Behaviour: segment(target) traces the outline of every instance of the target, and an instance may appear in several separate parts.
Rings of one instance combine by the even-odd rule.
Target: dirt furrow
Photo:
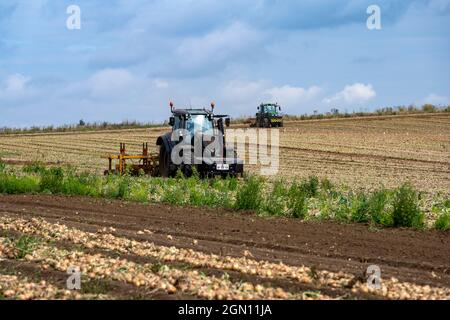
[[[89,224],[99,227],[112,226],[128,231],[132,234],[140,230],[147,229],[157,234],[219,243],[223,247],[230,245],[249,249],[264,249],[272,253],[274,259],[278,259],[277,252],[281,257],[287,253],[294,255],[287,263],[299,264],[294,254],[343,260],[347,263],[353,261],[381,262],[394,267],[407,267],[424,271],[448,273],[450,250],[449,238],[446,233],[431,231],[419,231],[395,229],[369,231],[366,225],[348,225],[333,223],[306,223],[290,219],[263,219],[251,214],[234,213],[229,211],[192,208],[183,208],[160,205],[145,205],[76,197],[56,197],[41,195],[35,196],[0,196],[0,209],[17,213],[27,213],[38,216],[45,216],[66,221]],[[273,232],[274,227],[278,232]]]
[[[361,274],[369,264],[379,264],[385,277],[396,277],[403,281],[410,281],[423,284],[450,286],[448,267],[450,263],[450,248],[448,232],[418,231],[397,229],[371,230],[365,225],[343,225],[335,223],[309,223],[288,219],[261,219],[252,214],[233,213],[225,210],[215,210],[191,208],[182,208],[158,205],[144,205],[86,198],[32,195],[30,196],[0,196],[0,209],[20,215],[41,216],[91,231],[110,226],[118,229],[115,234],[129,237],[134,239],[151,241],[161,245],[171,245],[220,254],[239,256],[245,250],[249,251],[255,258],[295,265],[305,264],[332,271],[347,271],[353,274]],[[136,234],[146,229],[154,234]]]
[[[310,283],[300,283],[289,279],[271,278],[266,278],[251,274],[247,274],[236,271],[217,268],[208,268],[197,265],[184,262],[170,261],[163,261],[153,257],[121,252],[121,250],[112,250],[89,246],[89,248],[66,240],[57,240],[53,239],[49,242],[57,248],[72,251],[82,251],[87,254],[92,255],[99,254],[109,258],[125,260],[138,264],[166,265],[173,269],[184,270],[195,270],[207,276],[219,278],[225,277],[235,283],[239,283],[246,282],[251,284],[255,287],[259,285],[265,287],[280,288],[287,292],[294,293],[300,296],[310,294],[314,295],[321,294],[338,299],[380,299],[376,295],[360,292],[352,292],[351,287],[337,288],[321,286],[317,280]],[[82,285],[83,288],[87,286],[88,292],[92,291],[91,287],[103,287],[102,293],[107,293],[114,298],[125,299],[191,299],[195,299],[195,297],[178,293],[170,295],[160,290],[145,290],[145,288],[139,288],[129,284],[108,279],[98,279],[94,281],[88,279],[84,279]],[[43,270],[37,265],[24,261],[4,260],[0,262],[0,274],[10,274],[12,270],[22,272],[24,270],[27,276],[31,275],[38,281],[44,280],[56,286],[64,285],[67,278],[67,274],[56,270]],[[28,235],[15,231],[0,229],[0,233],[9,238],[13,238],[17,239]],[[46,240],[33,234],[33,236],[41,241],[46,241]],[[1,266],[12,266],[10,270]]]
[[[387,297],[400,299],[433,297],[450,295],[445,289],[435,288],[428,286],[420,286],[406,282],[402,283],[395,279],[384,280],[382,291],[373,291],[367,287],[364,281],[360,279],[350,285],[355,277],[341,272],[335,273],[324,271],[315,271],[311,268],[287,266],[283,264],[275,264],[264,261],[257,261],[247,257],[239,258],[222,257],[215,255],[208,255],[191,249],[185,250],[172,247],[159,247],[147,242],[137,242],[124,238],[116,237],[110,234],[87,233],[61,225],[56,225],[35,219],[27,220],[20,219],[2,218],[2,228],[9,230],[35,234],[45,237],[49,240],[69,240],[90,248],[97,248],[116,250],[123,253],[130,253],[145,257],[149,256],[164,261],[178,261],[202,267],[210,267],[214,269],[225,269],[272,278],[286,278],[306,283],[312,283],[311,273],[315,274],[320,286],[328,286],[340,288],[352,287],[352,292],[369,292]]]

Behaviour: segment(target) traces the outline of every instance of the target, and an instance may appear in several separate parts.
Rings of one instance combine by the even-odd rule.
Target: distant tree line
[[[30,133],[43,133],[60,132],[83,131],[110,130],[124,129],[145,128],[149,128],[164,125],[168,123],[146,123],[135,121],[126,120],[119,123],[101,122],[91,122],[93,123],[85,122],[82,118],[78,124],[55,126],[51,125],[45,126],[35,126],[20,128],[4,127],[0,128],[0,134]]]
[[[101,122],[85,122],[82,118],[77,124],[56,126],[51,125],[47,126],[34,126],[22,128],[6,127],[0,128],[0,134],[33,133],[69,132],[74,131],[85,131],[108,130],[126,129],[149,128],[168,125],[167,121],[161,123],[145,122],[140,122],[133,120],[125,120],[119,123]],[[360,112],[354,111],[350,113],[346,111],[342,112],[337,108],[332,108],[329,112],[323,113],[319,113],[316,109],[313,115],[304,114],[302,115],[285,115],[286,120],[302,120],[317,119],[340,118],[389,115],[436,113],[450,112],[450,105],[445,107],[436,106],[432,104],[425,104],[421,107],[417,107],[413,105],[407,106],[386,107],[380,108],[372,112]],[[232,123],[245,123],[248,118],[246,117],[233,118]]]
[[[322,113],[314,112],[314,114],[294,115],[285,115],[286,119],[291,120],[303,120],[318,119],[341,118],[359,117],[372,116],[395,115],[415,114],[434,113],[439,113],[450,112],[450,105],[445,107],[441,107],[430,104],[424,104],[421,108],[413,105],[407,106],[385,107],[379,108],[372,112],[354,111],[350,113],[346,111],[342,112],[337,108],[332,108],[330,112]]]

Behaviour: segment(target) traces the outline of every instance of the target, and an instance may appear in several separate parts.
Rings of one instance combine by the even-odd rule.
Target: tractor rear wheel
[[[170,155],[167,151],[163,143],[160,147],[159,154],[159,170],[160,176],[166,178],[170,176]]]

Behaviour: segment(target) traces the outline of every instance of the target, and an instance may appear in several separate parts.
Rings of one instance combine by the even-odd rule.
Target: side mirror
[[[281,107],[279,107],[279,111],[281,111]]]
[[[226,128],[227,127],[229,127],[231,122],[230,118],[226,118],[225,121]]]
[[[175,124],[175,118],[174,117],[170,117],[169,121],[169,125],[172,126],[176,125]]]

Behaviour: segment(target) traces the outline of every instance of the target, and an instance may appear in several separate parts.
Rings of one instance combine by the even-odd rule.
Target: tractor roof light
[[[171,109],[172,112],[173,110],[174,105],[172,101],[170,101],[169,105]]]
[[[212,112],[214,110],[215,104],[214,102],[211,102],[211,106]]]

